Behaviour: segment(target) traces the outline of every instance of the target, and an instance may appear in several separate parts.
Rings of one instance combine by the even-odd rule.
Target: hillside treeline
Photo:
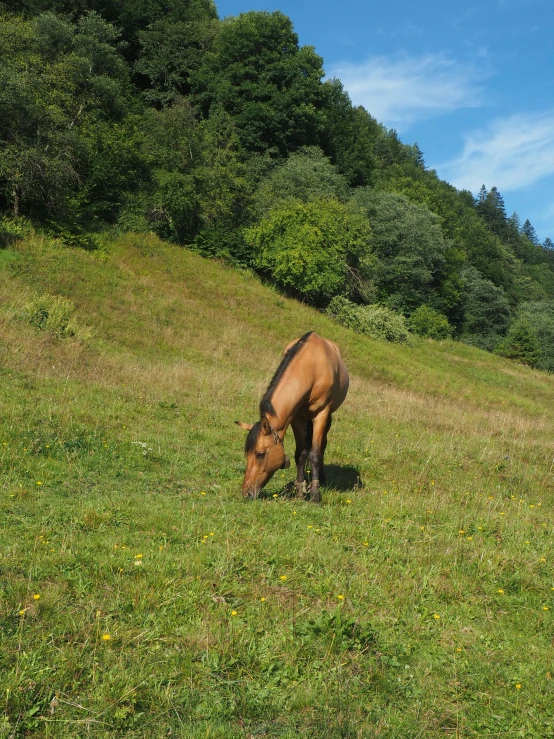
[[[482,188],[477,197],[454,188],[428,169],[417,146],[408,146],[361,107],[354,107],[339,80],[324,80],[323,61],[311,46],[300,47],[291,20],[280,12],[252,12],[221,20],[210,0],[4,0],[0,20],[0,200],[5,234],[23,217],[69,243],[94,249],[94,234],[111,225],[126,231],[153,231],[164,238],[255,271],[283,291],[327,311],[354,329],[403,341],[410,331],[434,338],[456,338],[554,372],[554,252],[549,238],[541,245],[530,222],[507,216],[499,190]]]

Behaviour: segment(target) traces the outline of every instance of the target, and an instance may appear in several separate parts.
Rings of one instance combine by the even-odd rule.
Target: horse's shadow
[[[326,478],[325,487],[341,492],[351,491],[356,488],[363,488],[363,483],[361,479],[359,470],[351,465],[342,465],[330,464],[325,466],[325,470]]]
[[[333,490],[340,492],[346,492],[364,487],[358,469],[350,465],[340,465],[330,464],[325,466],[326,481],[322,488]],[[265,490],[261,491],[258,497],[261,498],[282,497],[291,498],[296,496],[295,482],[292,480],[285,484],[276,494]],[[309,487],[309,479],[307,484]]]

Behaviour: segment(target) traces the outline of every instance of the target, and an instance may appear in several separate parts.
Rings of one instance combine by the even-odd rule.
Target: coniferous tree
[[[536,232],[534,228],[527,218],[520,232],[533,244],[537,246],[540,242]]]

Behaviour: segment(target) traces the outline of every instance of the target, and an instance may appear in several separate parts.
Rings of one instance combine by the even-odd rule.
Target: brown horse
[[[310,332],[286,346],[283,358],[260,403],[261,420],[254,424],[236,423],[242,428],[249,431],[245,446],[247,465],[241,491],[245,497],[255,498],[277,470],[290,467],[290,462],[284,451],[283,440],[288,427],[292,425],[296,443],[295,459],[297,468],[296,485],[297,497],[303,497],[306,491],[305,466],[308,459],[311,467],[310,501],[320,502],[320,484],[325,482],[323,460],[333,413],[343,402],[347,394],[349,383],[349,375],[337,345],[314,332]]]

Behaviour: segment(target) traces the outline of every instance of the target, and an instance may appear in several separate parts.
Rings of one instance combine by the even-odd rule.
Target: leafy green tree
[[[149,181],[142,191],[130,196],[119,223],[127,227],[152,229],[161,236],[180,243],[192,243],[199,232],[210,231],[213,235],[204,234],[204,242],[215,243],[230,236],[230,232],[240,226],[247,210],[248,185],[237,134],[231,118],[223,111],[216,108],[208,119],[199,120],[185,98],[172,106],[161,111],[149,110],[142,120],[141,143],[141,154],[150,172]],[[214,256],[211,246],[207,251]]]
[[[438,311],[427,305],[421,305],[412,313],[407,322],[409,329],[413,332],[423,337],[439,340],[451,338],[454,330],[453,326],[450,325],[446,316]]]
[[[375,262],[368,248],[372,230],[363,212],[352,204],[344,204],[334,199],[319,198],[305,203],[300,201],[288,200],[272,209],[258,224],[248,229],[244,235],[254,254],[254,263],[259,270],[281,288],[318,306],[325,306],[333,296],[354,291],[358,280],[370,280],[375,267]]]
[[[156,105],[167,105],[176,102],[180,96],[191,94],[191,77],[200,67],[217,31],[218,22],[207,14],[202,6],[192,2],[185,19],[176,20],[164,17],[151,23],[145,30],[139,30],[138,34],[141,47],[140,54],[134,66],[135,71],[149,82],[143,94],[147,101]]]
[[[373,231],[372,250],[379,260],[376,279],[379,300],[397,310],[410,313],[423,303],[439,303],[438,287],[444,276],[447,246],[442,235],[439,218],[426,209],[411,202],[405,197],[397,194],[373,191],[367,187],[355,192],[353,201],[367,213]]]
[[[321,79],[323,75],[322,60],[309,45],[299,48],[297,35],[289,18],[277,11],[273,13],[265,12],[250,12],[226,19],[220,24],[211,49],[204,55],[201,67],[193,76],[193,92],[205,116],[214,105],[220,106],[232,116],[244,148],[250,152],[273,151],[283,156],[303,146],[317,144],[321,120],[320,110],[323,102]]]
[[[496,353],[505,357],[533,367],[537,366],[541,357],[541,347],[537,333],[527,316],[522,315],[513,322],[508,331],[505,337],[496,348]]]
[[[255,195],[256,208],[259,213],[264,213],[277,204],[291,198],[305,202],[318,198],[336,198],[344,202],[349,194],[347,180],[317,147],[304,147],[297,152],[292,154],[281,164],[273,168],[269,174],[260,184]]]
[[[549,300],[547,301],[533,301],[520,304],[517,320],[521,320],[528,323],[531,327],[538,340],[540,351],[540,355],[534,367],[554,373],[554,301]]]
[[[124,115],[129,104],[129,80],[126,66],[119,54],[117,32],[96,13],[84,15],[76,26],[49,12],[30,21],[24,21],[16,17],[5,16],[0,24],[0,189],[15,215],[26,214],[41,217],[62,217],[71,210],[71,200],[86,174],[86,146],[81,136],[81,127],[92,120],[117,120]]]
[[[463,273],[464,285],[464,318],[462,326],[462,338],[467,342],[488,350],[493,351],[500,339],[506,332],[510,322],[511,314],[509,302],[504,291],[482,276],[478,270],[473,267],[465,268]]]

